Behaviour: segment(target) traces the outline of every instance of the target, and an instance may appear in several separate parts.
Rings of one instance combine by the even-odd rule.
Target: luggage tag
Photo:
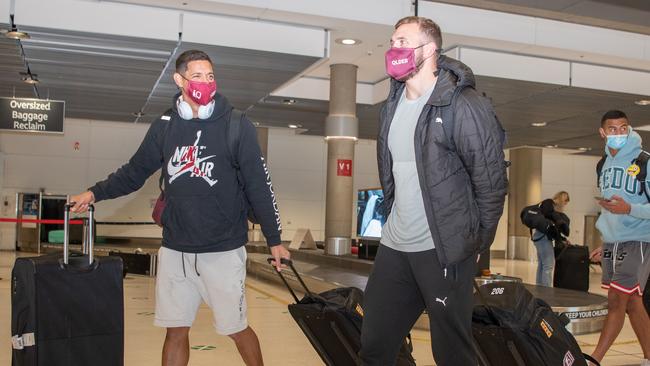
[[[25,347],[34,346],[35,344],[35,337],[34,333],[28,333],[20,336],[16,335],[12,337],[12,345],[13,349],[19,350],[23,350]]]

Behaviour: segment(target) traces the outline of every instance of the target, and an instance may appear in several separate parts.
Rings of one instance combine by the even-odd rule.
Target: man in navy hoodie
[[[591,257],[596,260],[602,259],[602,287],[608,290],[608,313],[597,345],[591,356],[600,362],[621,331],[627,315],[638,340],[644,355],[641,366],[650,366],[650,319],[643,305],[642,295],[650,272],[650,203],[643,189],[650,191],[647,179],[641,183],[637,176],[641,171],[643,163],[637,161],[642,153],[642,140],[640,135],[632,129],[625,113],[617,110],[611,110],[603,115],[599,132],[606,143],[605,151],[606,157],[599,172],[599,186],[602,197],[598,197],[601,213],[596,225],[602,236],[604,246],[593,251]]]
[[[203,51],[189,50],[180,55],[176,61],[176,72],[173,77],[181,92],[174,97],[172,109],[152,124],[138,150],[126,164],[84,193],[70,197],[74,212],[84,212],[89,204],[126,195],[141,188],[148,177],[162,167],[166,205],[162,215],[163,237],[156,282],[156,296],[155,325],[167,328],[162,358],[163,366],[187,365],[189,360],[189,331],[201,302],[205,301],[213,309],[215,331],[233,339],[246,365],[263,365],[258,338],[247,322],[245,293],[247,225],[247,215],[250,207],[260,224],[279,272],[281,258],[289,258],[289,253],[281,244],[281,223],[267,165],[257,141],[255,127],[246,117],[241,120],[239,143],[237,152],[231,152],[227,138],[229,122],[233,108],[223,96],[217,93],[212,61]]]

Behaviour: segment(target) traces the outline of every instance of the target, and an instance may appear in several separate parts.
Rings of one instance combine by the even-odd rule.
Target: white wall
[[[15,193],[20,192],[29,192],[38,193],[41,188],[48,194],[64,195],[80,193],[125,163],[137,149],[150,124],[138,124],[71,119],[65,119],[65,135],[0,132],[0,149],[4,157],[0,202],[7,198],[10,202],[10,207],[2,207],[2,217],[14,216],[15,208]],[[101,221],[150,221],[152,202],[158,196],[157,179],[157,172],[140,191],[119,199],[101,202],[96,205],[97,211],[96,218]],[[145,226],[98,226],[98,235],[117,235],[143,237],[159,237],[161,230],[153,224]],[[13,248],[15,240],[15,226],[11,224],[1,224],[0,248],[7,249]],[[79,142],[79,150],[75,149],[75,142]]]
[[[292,130],[280,129],[269,129],[268,158],[275,191],[278,200],[283,226],[283,240],[291,240],[297,229],[302,228],[309,228],[315,240],[320,241],[324,240],[325,220],[327,157],[327,144],[321,136],[311,136],[295,135]],[[358,189],[374,187],[379,187],[376,157],[376,142],[371,140],[361,140],[356,143],[353,171],[354,186],[351,209],[354,213],[353,218],[352,234],[356,233],[356,193]]]
[[[551,198],[557,192],[563,190],[568,192],[570,196],[570,202],[565,211],[571,220],[571,232],[569,239],[572,243],[584,244],[584,216],[588,214],[592,215],[599,213],[599,207],[593,198],[598,195],[595,167],[600,157],[575,155],[563,150],[544,149],[542,157],[542,198]]]

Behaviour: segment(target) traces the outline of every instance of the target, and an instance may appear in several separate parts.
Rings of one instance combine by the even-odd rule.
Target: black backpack
[[[239,146],[240,134],[240,127],[241,121],[244,117],[244,113],[242,111],[232,108],[229,123],[227,127],[228,139],[228,144],[230,155],[231,164],[237,173],[238,182],[244,195],[244,200],[247,207],[247,216],[249,221],[254,224],[258,224],[259,222],[255,216],[252,207],[245,194],[245,183],[241,174],[240,167],[237,159]]]
[[[638,174],[637,173],[636,178],[640,183],[640,190],[639,195],[645,195],[648,201],[650,202],[650,195],[646,188],[647,166],[648,160],[650,160],[650,153],[642,150],[638,156],[631,161],[631,165],[635,164],[639,166],[640,170]],[[597,185],[600,189],[600,179],[602,172],[603,167],[607,157],[606,153],[598,162],[596,167],[597,179]]]
[[[521,222],[527,227],[528,227],[533,241],[538,241],[547,236],[550,238],[554,238],[558,235],[557,230],[553,221],[548,219],[542,212],[539,204],[534,204],[536,205],[527,206],[522,209],[520,216]],[[535,239],[532,234],[533,229],[545,234]]]
[[[494,282],[478,287],[476,283],[475,304],[472,317],[472,332],[477,345],[477,353],[480,365],[501,366],[536,366],[559,365],[587,366],[587,360],[597,364],[595,360],[582,352],[574,337],[565,327],[571,321],[563,314],[557,315],[547,303],[531,294],[522,283],[512,282]]]

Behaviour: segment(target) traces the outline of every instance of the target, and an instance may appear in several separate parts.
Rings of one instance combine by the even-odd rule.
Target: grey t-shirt
[[[435,88],[435,84],[430,89],[414,100],[407,99],[405,89],[401,96],[392,121],[388,137],[388,144],[393,160],[393,173],[395,185],[395,197],[390,215],[382,231],[381,243],[395,250],[406,252],[415,252],[429,250],[435,248],[426,216],[421,189],[417,172],[415,157],[415,145],[414,138],[417,122],[425,104]]]

